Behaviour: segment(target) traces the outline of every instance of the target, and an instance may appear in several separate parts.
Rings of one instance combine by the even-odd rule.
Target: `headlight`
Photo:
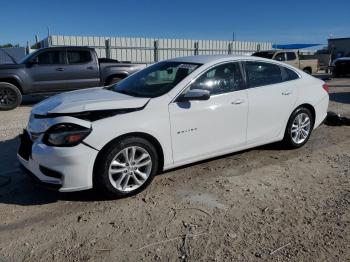
[[[52,146],[63,147],[69,147],[77,145],[91,133],[92,129],[69,123],[61,123],[63,124],[59,124],[55,125],[48,129],[44,136],[43,141],[46,145]]]

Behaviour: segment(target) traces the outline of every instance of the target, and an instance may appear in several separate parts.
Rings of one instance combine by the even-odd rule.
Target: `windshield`
[[[187,76],[196,69],[200,66],[200,64],[188,63],[166,61],[164,62],[157,63],[146,68],[117,83],[117,84],[107,87],[107,89],[117,92],[132,96],[141,97],[147,97],[151,98],[160,96],[168,92]]]
[[[265,51],[263,52],[255,52],[252,56],[260,57],[263,58],[272,59],[274,54],[274,52],[271,52]]]

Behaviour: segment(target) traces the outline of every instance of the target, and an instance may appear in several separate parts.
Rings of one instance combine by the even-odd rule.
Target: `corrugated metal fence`
[[[183,56],[209,54],[245,54],[249,55],[256,51],[272,49],[272,43],[266,42],[229,41],[221,40],[202,40],[180,39],[148,38],[109,37],[81,36],[72,36],[52,35],[40,42],[42,47],[53,46],[87,46],[95,48],[99,57],[104,57],[137,63],[143,63],[147,64],[166,59]]]

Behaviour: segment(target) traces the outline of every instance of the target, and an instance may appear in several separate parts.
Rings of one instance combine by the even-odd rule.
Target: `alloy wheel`
[[[0,105],[13,105],[11,104],[16,103],[17,97],[17,96],[16,92],[9,88],[3,87],[1,88],[0,89]]]
[[[310,133],[311,127],[311,122],[310,118],[307,114],[302,112],[296,116],[292,124],[291,129],[291,136],[294,143],[298,144],[302,144],[308,137]]]
[[[122,192],[127,192],[134,191],[147,181],[151,173],[152,167],[152,160],[150,154],[144,148],[137,146],[130,146],[132,147],[127,147],[118,152],[111,162],[108,173],[109,173],[109,180],[113,187]]]

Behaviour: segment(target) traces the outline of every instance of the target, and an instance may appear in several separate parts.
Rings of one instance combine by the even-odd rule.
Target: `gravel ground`
[[[174,170],[157,176],[148,189],[134,197],[111,201],[103,199],[92,191],[64,194],[46,190],[33,184],[31,180],[19,171],[16,160],[17,136],[26,124],[33,101],[38,101],[33,99],[14,111],[0,113],[0,261],[163,261],[330,261],[350,261],[350,126],[335,126],[323,125],[316,129],[306,146],[297,150],[281,150],[278,145],[270,145],[214,159]],[[329,110],[350,117],[350,79],[337,79],[328,81],[331,86],[331,101]]]

